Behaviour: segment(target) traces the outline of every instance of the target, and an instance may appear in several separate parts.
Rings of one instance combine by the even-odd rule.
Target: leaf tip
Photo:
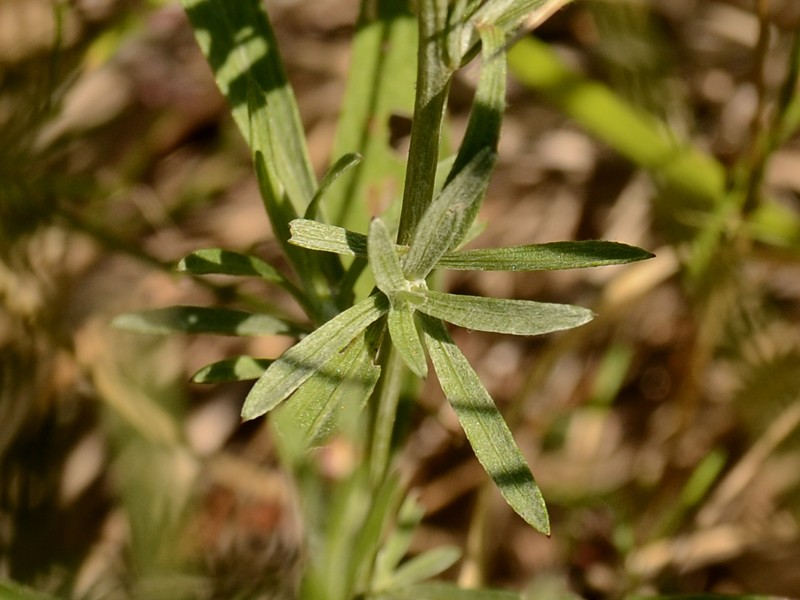
[[[257,418],[265,414],[267,411],[262,410],[256,406],[252,403],[246,400],[243,406],[240,414],[242,421],[249,421]]]

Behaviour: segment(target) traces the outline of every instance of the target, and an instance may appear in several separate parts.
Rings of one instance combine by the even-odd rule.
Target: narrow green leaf
[[[370,215],[365,204],[366,198],[381,197],[392,197],[402,185],[405,171],[405,160],[391,145],[391,119],[413,114],[416,67],[417,30],[416,20],[407,0],[395,0],[391,2],[362,2],[351,51],[351,62],[346,89],[339,116],[332,155],[338,156],[347,152],[357,152],[365,158],[358,169],[349,172],[332,186],[325,201],[329,222],[355,230],[366,230]]]
[[[270,282],[282,285],[288,283],[282,274],[269,264],[256,257],[236,252],[214,248],[195,251],[179,261],[177,267],[178,271],[196,275],[215,274],[237,276],[255,276],[260,277]]]
[[[409,303],[404,303],[390,309],[388,316],[388,327],[392,342],[405,363],[414,374],[423,379],[427,376],[427,362],[423,345],[416,327],[413,315],[414,311]]]
[[[666,131],[664,125],[653,116],[633,108],[608,87],[585,78],[569,68],[549,45],[532,37],[528,37],[516,43],[509,53],[509,66],[520,82],[535,90],[596,137],[636,164],[651,171],[669,194],[670,210],[674,213],[677,199],[695,209],[706,209],[719,203],[725,198],[725,169],[717,160]]]
[[[397,520],[388,538],[381,548],[376,558],[373,582],[373,589],[385,589],[390,587],[391,578],[400,562],[407,553],[410,547],[414,533],[425,515],[425,510],[421,505],[416,494],[412,492],[406,496],[397,514]]]
[[[302,457],[308,449],[325,441],[335,428],[342,414],[347,408],[360,409],[366,402],[372,392],[380,374],[380,367],[373,363],[374,352],[367,341],[366,334],[362,333],[354,338],[344,351],[335,354],[291,395],[273,414],[275,427],[281,437],[280,444],[290,459],[294,461]]]
[[[449,294],[429,290],[426,294],[427,302],[417,307],[420,311],[428,315],[469,329],[516,335],[538,335],[576,327],[591,321],[594,315],[590,310],[578,306],[522,300],[489,298],[476,296]]]
[[[289,243],[290,232],[289,223],[297,216],[294,208],[282,192],[279,184],[261,152],[256,152],[254,158],[257,181],[274,234],[302,283],[304,291],[305,305],[310,307],[313,319],[319,323],[336,312],[331,300],[331,286],[323,273],[336,276],[341,274],[341,264],[324,261],[312,254],[302,251]]]
[[[237,336],[284,335],[294,335],[302,331],[302,329],[270,315],[262,314],[255,314],[239,310],[196,306],[174,306],[123,314],[113,318],[112,325],[117,328],[143,333],[152,334],[186,333],[191,334],[213,334]]]
[[[446,253],[436,264],[436,269],[463,270],[528,271],[581,268],[630,263],[655,257],[652,253],[637,247],[616,242],[591,240],[555,242],[499,248],[467,250]],[[367,236],[341,228],[313,221],[298,219],[290,223],[292,235],[291,243],[308,249],[362,257],[367,257]],[[401,257],[408,253],[408,247],[396,245],[396,251]]]
[[[289,224],[291,235],[288,243],[307,249],[353,256],[367,256],[367,236],[339,227],[315,221],[304,219],[294,219]]]
[[[499,28],[483,23],[478,29],[482,42],[482,68],[467,128],[452,169],[447,178],[445,188],[458,177],[472,162],[488,149],[496,153],[505,105],[506,87],[506,53],[504,47],[505,37]],[[445,250],[449,252],[455,249],[463,242],[474,222],[483,200],[493,166],[493,161],[475,184],[475,189],[468,192],[475,197],[465,206],[463,217],[451,225],[452,230],[449,230],[450,242]]]
[[[304,132],[292,90],[283,68],[274,33],[260,0],[181,0],[192,23],[198,43],[210,64],[219,87],[231,105],[234,119],[254,153],[260,151],[275,165],[278,178],[286,188],[287,195],[295,202],[295,210],[301,214],[312,198],[316,186],[305,142]],[[254,84],[257,88],[257,107],[269,113],[270,133],[264,137],[263,122],[254,130],[251,124],[252,106],[248,107],[249,88]]]
[[[475,372],[449,335],[443,322],[436,318],[422,317],[422,324],[426,345],[443,391],[452,406],[479,461],[493,480],[512,509],[536,530],[549,535],[550,529],[548,513],[540,490],[526,462],[501,414]]]
[[[423,582],[440,574],[455,564],[461,557],[461,550],[454,546],[442,546],[417,555],[400,565],[391,579],[390,588],[401,588]]]
[[[352,543],[345,554],[344,561],[350,563],[348,567],[353,573],[351,592],[345,597],[350,598],[358,596],[354,591],[367,589],[370,576],[377,552],[386,533],[387,527],[396,511],[403,494],[403,488],[399,477],[383,477],[376,486],[375,481],[362,488],[362,494],[366,491],[367,497],[361,496],[364,502],[369,508],[365,518],[358,528],[353,531],[355,535]],[[353,502],[354,495],[347,500]],[[367,463],[365,471],[369,473]]]
[[[250,391],[245,401],[242,413],[243,419],[252,419],[265,414],[285,399],[334,356],[341,351],[370,324],[388,311],[388,302],[383,294],[376,294],[340,314],[324,324],[287,351],[271,365]]]
[[[506,98],[506,82],[507,76],[506,53],[504,47],[505,39],[501,30],[491,25],[485,24],[478,28],[482,43],[482,67],[466,131],[453,166],[445,185],[451,181],[482,151],[487,148],[496,151],[499,139]]]
[[[440,155],[440,144],[445,108],[452,76],[456,69],[446,62],[446,47],[448,2],[441,0],[422,0],[415,3],[418,17],[419,41],[417,56],[417,72],[414,110],[409,145],[408,160],[398,232],[398,243],[409,244],[434,197],[435,172]]]
[[[473,18],[478,22],[492,23],[500,28],[507,34],[513,34],[532,13],[546,9],[548,5],[555,5],[559,7],[569,2],[569,0],[494,0],[486,3],[475,13]]]
[[[468,219],[473,216],[472,206],[481,201],[490,175],[496,159],[496,154],[486,147],[476,155],[441,192],[428,208],[420,221],[404,262],[404,272],[407,279],[412,280],[424,279],[443,255],[454,247],[472,223]]]
[[[436,265],[436,269],[503,271],[527,271],[567,269],[593,267],[629,263],[651,258],[655,255],[640,248],[620,243],[604,241],[566,241],[500,248],[469,250],[446,254]]]
[[[369,264],[374,276],[377,287],[388,297],[393,304],[398,293],[409,289],[409,282],[405,279],[399,257],[395,249],[395,245],[386,227],[380,218],[375,218],[370,222],[368,241],[368,254]]]
[[[499,590],[479,589],[470,589],[460,588],[452,584],[442,583],[424,583],[388,591],[372,596],[372,600],[521,600],[520,593]]]
[[[239,356],[215,362],[200,369],[191,377],[191,381],[197,383],[217,383],[238,381],[255,380],[261,376],[272,362],[272,360],[255,358],[248,356]]]
[[[305,211],[304,218],[313,220],[316,216],[321,200],[332,184],[339,178],[362,161],[362,156],[357,153],[349,153],[342,156],[332,165],[323,178],[311,202]]]

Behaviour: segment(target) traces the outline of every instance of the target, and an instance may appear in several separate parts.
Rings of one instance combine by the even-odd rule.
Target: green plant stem
[[[490,530],[489,513],[491,509],[491,495],[494,488],[488,480],[481,484],[477,491],[475,505],[470,520],[466,543],[466,547],[458,580],[460,585],[469,588],[478,588],[486,585],[486,574],[488,545]]]
[[[409,244],[422,215],[432,200],[436,170],[439,157],[439,143],[447,96],[453,70],[445,64],[442,49],[444,28],[446,24],[447,0],[421,0],[418,4],[419,38],[416,97],[401,215],[397,239],[400,244]]]
[[[384,479],[389,467],[391,456],[391,447],[400,395],[402,390],[405,371],[402,360],[390,341],[389,336],[385,334],[381,350],[381,376],[377,390],[373,397],[374,405],[374,411],[370,429],[371,435],[368,448],[368,458],[370,465],[370,480],[374,489],[378,488]]]

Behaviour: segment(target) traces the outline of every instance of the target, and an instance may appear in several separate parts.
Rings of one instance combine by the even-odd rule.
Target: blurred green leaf
[[[590,310],[572,305],[536,302],[524,300],[502,299],[442,293],[430,290],[426,294],[426,302],[418,307],[418,310],[428,315],[468,329],[518,335],[537,335],[572,328],[585,324],[593,318],[593,314]]]
[[[436,265],[436,269],[503,271],[525,271],[571,269],[629,263],[651,258],[655,255],[640,248],[619,243],[604,241],[566,241],[510,247],[469,250],[446,254]]]
[[[273,267],[259,258],[236,252],[215,248],[195,251],[179,261],[177,267],[178,271],[196,275],[215,274],[237,276],[254,276],[261,277],[268,281],[282,285],[286,283],[285,278]]]
[[[180,537],[186,514],[196,491],[196,478],[199,473],[197,458],[188,448],[179,444],[164,444],[140,437],[135,436],[116,440],[121,446],[119,453],[115,458],[113,475],[118,487],[130,532],[130,558],[134,572],[143,575],[155,575],[178,566],[182,560],[175,551],[175,540]]]
[[[399,566],[393,575],[389,588],[401,588],[423,582],[440,574],[455,564],[461,558],[461,550],[454,546],[444,546],[435,548],[413,557]]]
[[[39,592],[12,581],[4,579],[0,579],[0,597],[4,600],[59,600],[54,596]]]
[[[720,203],[725,196],[725,169],[714,158],[669,134],[658,119],[629,105],[606,86],[583,77],[566,66],[553,49],[543,42],[528,36],[513,46],[508,55],[509,67],[518,80],[536,91],[598,138],[634,163],[650,171],[665,188],[693,200],[696,205],[707,208]]]
[[[317,370],[275,411],[273,422],[281,438],[280,443],[291,461],[300,460],[308,449],[325,441],[335,427],[347,405],[360,409],[366,402],[372,392],[380,374],[380,367],[373,363],[375,353],[368,343],[366,333],[361,332],[342,352],[334,354],[330,360]]]
[[[405,587],[400,589],[383,592],[371,597],[377,600],[520,600],[520,595],[515,592],[481,589],[463,589],[451,584],[441,583],[428,583]]]
[[[184,333],[191,334],[212,334],[236,336],[295,335],[303,331],[300,327],[269,315],[251,313],[239,310],[196,306],[172,306],[169,307],[122,314],[112,319],[112,325],[117,328],[141,333],[154,334]]]
[[[334,487],[322,492],[327,495],[325,513],[317,516],[321,521],[317,530],[325,536],[319,540],[320,560],[314,563],[304,582],[299,597],[305,599],[337,599],[344,600],[357,597],[357,591],[365,589],[368,582],[361,578],[370,570],[377,550],[400,500],[403,490],[398,478],[390,477],[386,478],[376,486],[369,483],[369,470],[367,462],[361,462],[353,473]]]
[[[475,372],[449,335],[442,321],[429,317],[422,317],[422,327],[427,347],[442,389],[453,408],[480,463],[493,480],[512,509],[537,530],[548,535],[550,531],[549,519],[546,506],[540,490],[526,462],[501,414]]]
[[[191,377],[191,381],[198,383],[215,383],[253,380],[258,379],[273,361],[269,359],[261,359],[248,356],[240,356],[219,361],[208,365],[200,369]]]
[[[414,493],[410,493],[406,497],[398,512],[395,524],[388,538],[381,548],[376,558],[375,569],[373,580],[373,589],[384,589],[391,587],[389,582],[401,560],[406,554],[411,544],[414,533],[425,515],[425,511]]]
[[[405,172],[405,162],[401,154],[392,147],[392,121],[402,122],[413,113],[417,40],[418,36],[416,20],[406,0],[397,0],[390,2],[362,2],[352,48],[348,82],[338,121],[332,156],[338,156],[356,151],[364,158],[359,168],[344,175],[331,186],[325,202],[330,222],[352,229],[366,230],[370,215],[365,199],[372,197],[392,199],[401,187]]]
[[[265,414],[285,399],[317,371],[323,368],[330,359],[349,345],[351,341],[388,310],[388,302],[382,294],[376,294],[338,315],[318,328],[274,361],[252,388],[245,401],[242,413],[243,419],[252,419]]]

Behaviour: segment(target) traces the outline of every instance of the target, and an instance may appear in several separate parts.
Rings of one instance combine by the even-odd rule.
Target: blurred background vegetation
[[[450,274],[443,283],[452,291],[582,304],[599,313],[591,327],[531,340],[455,330],[458,342],[501,407],[532,465],[552,511],[553,538],[536,535],[496,497],[434,384],[424,386],[413,413],[403,465],[427,514],[413,551],[451,542],[466,548],[466,557],[447,574],[456,581],[527,589],[531,598],[601,598],[694,592],[759,593],[800,597],[800,108],[797,93],[800,5],[796,0],[584,0],[562,10],[535,32],[539,41],[512,53],[512,83],[498,167],[482,215],[487,230],[473,244],[495,246],[573,239],[612,239],[653,250],[658,258],[637,265],[571,272]],[[289,338],[153,338],[112,331],[107,321],[124,310],[171,304],[218,304],[269,293],[255,283],[233,289],[225,279],[201,284],[170,272],[173,264],[191,250],[210,246],[252,251],[281,267],[280,251],[265,218],[246,151],[179,6],[169,0],[1,0],[0,10],[0,577],[61,598],[290,598],[303,552],[292,487],[279,468],[268,432],[260,422],[240,425],[238,414],[247,385],[188,385],[197,368],[235,353],[277,357],[289,344]],[[356,0],[267,1],[299,103],[315,168],[322,173],[330,158],[358,9]],[[474,71],[459,73],[451,103],[453,137],[463,131]],[[347,447],[333,443],[318,455],[333,481],[353,465]],[[387,125],[399,158],[407,143],[408,114],[392,114]],[[378,213],[385,190],[364,199]],[[288,298],[272,298],[298,315]]]

